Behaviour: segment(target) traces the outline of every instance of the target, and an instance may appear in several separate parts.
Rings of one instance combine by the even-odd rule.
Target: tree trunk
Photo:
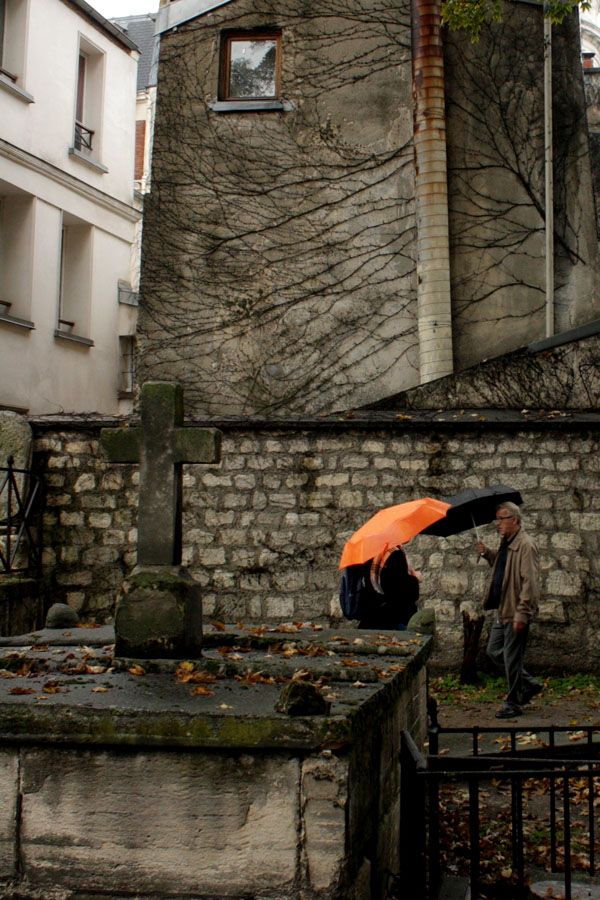
[[[476,661],[480,638],[485,618],[483,614],[475,618],[471,618],[467,611],[463,610],[462,615],[463,619],[464,653],[460,676],[460,684],[476,684],[480,681],[476,667]]]

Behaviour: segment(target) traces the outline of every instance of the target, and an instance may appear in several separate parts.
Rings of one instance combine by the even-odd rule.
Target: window
[[[220,100],[227,101],[277,100],[280,96],[281,34],[276,32],[245,33],[225,34],[222,50]]]
[[[25,52],[25,43],[28,0],[0,0],[0,80],[13,84],[17,84],[23,80]]]
[[[9,185],[0,182],[0,316],[3,320],[29,328],[34,326],[30,321],[33,277],[33,260],[35,209],[35,198]]]
[[[92,140],[94,132],[85,126],[84,121],[84,106],[86,71],[86,57],[80,53],[78,64],[78,71],[76,93],[75,134],[74,145],[76,149],[80,150],[84,149],[90,151],[92,150]]]
[[[71,215],[64,213],[61,237],[58,322],[55,336],[71,338],[90,344],[86,336],[89,330],[92,266],[93,227]]]
[[[72,154],[82,159],[94,159],[98,165],[97,161],[101,151],[101,137],[104,77],[104,54],[80,36],[75,83],[75,116]]]
[[[136,339],[134,335],[123,335],[119,337],[119,351],[120,365],[118,397],[121,399],[128,399],[133,397],[134,389],[135,353]]]

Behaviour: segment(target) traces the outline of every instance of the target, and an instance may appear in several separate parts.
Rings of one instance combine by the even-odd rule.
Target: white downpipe
[[[453,365],[447,177],[446,144],[445,90],[440,8],[441,0],[412,0],[412,32],[414,119],[414,151],[416,175],[415,199],[417,235],[417,274],[418,328],[420,355],[420,382],[425,383],[452,373]]]
[[[546,323],[546,337],[552,337],[555,331],[554,316],[554,226],[553,203],[553,130],[552,107],[552,24],[548,17],[544,15],[544,126],[545,158],[545,275],[546,291],[545,295]]]

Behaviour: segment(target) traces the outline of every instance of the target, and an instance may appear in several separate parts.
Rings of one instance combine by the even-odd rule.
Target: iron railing
[[[0,562],[1,570],[8,573],[29,570],[34,567],[39,574],[41,569],[42,555],[42,527],[40,511],[43,488],[42,480],[31,471],[14,467],[14,457],[8,458],[6,467],[0,467]],[[27,545],[27,555],[22,565],[18,564],[22,558],[23,540]]]
[[[504,779],[510,784],[510,806],[512,869],[515,880],[515,896],[526,893],[526,871],[523,804],[524,784],[535,780],[549,783],[550,866],[553,873],[558,871],[559,833],[562,825],[562,838],[565,900],[571,900],[572,867],[571,810],[571,782],[587,780],[587,825],[589,837],[588,875],[596,875],[594,802],[600,794],[593,780],[600,778],[600,743],[593,738],[600,733],[596,726],[564,726],[534,727],[526,731],[515,727],[462,729],[456,728],[439,728],[430,732],[429,755],[425,758],[407,732],[403,732],[401,756],[401,854],[403,882],[415,900],[435,900],[444,874],[441,869],[440,856],[442,834],[440,788],[441,784],[466,783],[468,790],[468,856],[471,897],[478,898],[482,889],[481,866],[481,784]],[[439,756],[440,733],[469,735],[472,747],[472,756]],[[508,752],[485,754],[479,748],[480,738],[487,734],[507,734]],[[549,739],[533,752],[518,748],[518,738],[526,734],[545,734]],[[576,734],[585,740],[578,746],[558,745],[557,740],[563,733]],[[559,824],[558,806],[562,804],[562,820]],[[560,794],[563,804],[556,802]]]
[[[76,149],[81,151],[84,150],[91,151],[94,132],[78,121],[75,121],[75,128],[74,145]]]

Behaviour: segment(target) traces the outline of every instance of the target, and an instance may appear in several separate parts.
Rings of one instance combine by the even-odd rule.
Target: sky
[[[88,3],[105,17],[109,19],[124,16],[133,15],[151,12],[156,12],[159,4],[159,0],[87,0]]]

